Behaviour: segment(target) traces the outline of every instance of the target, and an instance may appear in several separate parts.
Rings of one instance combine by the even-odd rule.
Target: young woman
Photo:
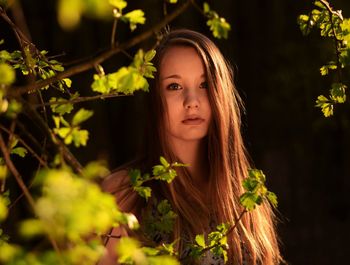
[[[243,192],[242,181],[247,175],[249,164],[240,131],[241,120],[240,113],[242,103],[233,83],[232,71],[225,59],[213,42],[202,34],[188,30],[174,30],[164,37],[158,47],[155,62],[158,71],[149,96],[149,134],[146,140],[145,157],[141,162],[131,165],[151,173],[152,166],[159,163],[159,157],[163,156],[170,162],[182,162],[190,165],[177,170],[178,175],[172,183],[160,182],[152,183],[153,196],[159,199],[167,199],[177,215],[173,231],[170,235],[158,235],[152,239],[159,241],[170,241],[181,238],[177,246],[181,257],[186,256],[186,242],[191,242],[196,234],[207,233],[219,223],[234,223],[242,210],[238,199]],[[277,264],[281,261],[274,224],[274,216],[268,203],[260,206],[255,210],[244,215],[236,229],[228,235],[229,251],[229,264]],[[143,219],[145,210],[152,208],[153,199],[147,203],[131,190],[127,169],[119,171],[107,178],[103,185],[105,190],[115,194],[117,202],[122,210],[134,213],[138,219]],[[112,238],[107,242],[108,254],[99,264],[115,264],[114,247],[118,240]],[[222,260],[213,261],[209,254],[199,262],[203,264],[222,264]],[[115,236],[127,236],[128,232],[122,227],[110,232]]]

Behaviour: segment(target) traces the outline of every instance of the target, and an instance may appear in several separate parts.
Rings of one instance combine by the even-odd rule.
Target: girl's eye
[[[205,80],[205,82],[203,82],[200,84],[200,88],[204,89],[208,89],[208,84]]]
[[[175,83],[172,83],[168,85],[167,88],[169,90],[178,90],[182,88],[179,84]]]

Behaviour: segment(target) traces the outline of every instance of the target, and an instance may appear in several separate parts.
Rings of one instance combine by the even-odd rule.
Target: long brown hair
[[[206,205],[202,200],[199,192],[186,169],[182,169],[178,171],[179,176],[170,184],[159,184],[159,192],[170,201],[178,215],[174,231],[174,239],[179,238],[184,234],[191,236],[206,231],[213,215],[217,223],[234,223],[243,209],[240,205],[239,198],[243,192],[242,183],[250,167],[240,131],[242,102],[233,83],[233,71],[215,44],[207,37],[197,32],[183,29],[172,31],[163,37],[157,49],[155,64],[158,69],[168,48],[177,45],[194,47],[202,60],[205,67],[208,86],[208,95],[213,118],[209,130],[207,138],[207,154],[209,165],[210,206]],[[275,229],[273,213],[269,204],[265,203],[253,211],[244,215],[235,230],[228,235],[229,245],[229,264],[242,264],[244,251],[248,253],[249,264],[278,264],[281,259]],[[157,163],[160,155],[165,156],[167,160],[172,162],[179,161],[168,145],[164,127],[166,108],[159,89],[158,74],[151,85],[150,102],[149,144],[146,163],[149,168]],[[184,247],[179,243],[180,251]]]

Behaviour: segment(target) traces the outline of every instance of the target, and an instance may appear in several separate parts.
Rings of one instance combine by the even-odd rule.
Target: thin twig
[[[332,31],[334,38],[334,43],[336,54],[337,62],[337,66],[338,82],[341,83],[342,83],[342,75],[340,59],[340,53],[339,49],[340,41],[337,37],[336,34],[335,27],[333,19],[333,14],[337,16],[342,20],[343,20],[341,13],[337,12],[332,9],[327,1],[323,0],[321,0],[321,2],[327,9],[329,13],[330,22],[331,22]]]
[[[197,11],[205,17],[207,18],[209,16],[205,13],[204,13],[203,9],[197,4],[195,0],[191,0],[192,7],[193,5]]]
[[[27,24],[26,21],[21,3],[19,2],[21,1],[12,1],[14,2],[10,5],[10,9],[15,23],[18,27],[23,33],[29,41],[32,41],[29,29]]]
[[[86,62],[72,67],[63,72],[61,72],[54,76],[50,78],[31,84],[19,87],[15,89],[11,89],[8,93],[13,96],[18,96],[29,92],[33,92],[41,88],[51,84],[57,81],[88,70],[92,68],[97,64],[100,64],[114,55],[122,51],[130,48],[149,38],[156,32],[160,30],[171,21],[186,10],[190,5],[191,0],[187,0],[187,1],[177,8],[175,11],[168,15],[161,21],[154,26],[150,29],[136,36],[130,40],[123,43],[109,50],[104,52],[98,56]]]
[[[47,163],[39,157],[29,145],[22,139],[17,135],[10,131],[6,128],[4,126],[0,125],[0,129],[4,131],[8,134],[9,134],[10,139],[12,137],[14,137],[30,152],[38,161],[42,166],[47,167],[48,167]]]
[[[2,135],[0,131],[0,148],[3,154],[4,159],[6,164],[10,171],[12,173],[27,199],[29,203],[34,210],[35,206],[35,203],[33,198],[29,192],[20,175],[16,168],[12,162],[10,158],[9,150],[7,148]]]
[[[35,108],[39,108],[39,107],[55,105],[70,104],[68,103],[72,104],[95,100],[100,99],[112,98],[117,97],[124,97],[129,96],[131,95],[127,95],[118,93],[112,93],[114,94],[100,95],[85,97],[79,97],[75,99],[71,100],[61,100],[53,102],[46,102],[42,104],[37,104],[32,106]]]
[[[118,19],[116,18],[114,18],[112,30],[111,39],[111,47],[114,48],[115,46],[116,31],[118,22]]]
[[[29,45],[35,48],[35,46],[26,36],[18,27],[17,25],[13,23],[11,19],[9,18],[4,9],[0,6],[0,15],[11,27],[14,31],[18,33],[19,37]]]
[[[343,22],[343,17],[340,11],[334,11],[330,5],[328,1],[324,0],[320,0],[320,1],[327,9],[330,13],[335,15],[338,16]]]

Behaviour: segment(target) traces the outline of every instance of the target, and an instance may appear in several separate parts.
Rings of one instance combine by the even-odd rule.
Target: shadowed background
[[[228,40],[214,40],[235,70],[235,82],[247,106],[242,129],[247,147],[256,167],[264,171],[268,179],[268,187],[279,196],[279,229],[284,257],[289,264],[308,264],[329,265],[346,263],[350,232],[350,200],[348,195],[350,170],[350,110],[348,102],[336,108],[334,117],[324,118],[320,110],[314,107],[317,96],[328,92],[332,77],[321,77],[318,70],[321,65],[334,58],[331,41],[321,39],[316,31],[307,37],[303,37],[296,22],[297,16],[310,11],[313,6],[310,1],[274,0],[227,1],[208,1],[212,8],[228,20],[232,28]],[[142,110],[142,93],[136,93],[135,97],[123,97],[78,104],[83,107],[94,110],[96,114],[84,125],[91,131],[87,148],[71,149],[83,164],[96,159],[106,159],[111,169],[135,157],[137,143],[144,140],[141,136],[145,122]],[[52,54],[63,54],[58,60],[68,63],[80,58],[85,58],[108,47],[112,25],[110,21],[98,21],[84,18],[78,28],[70,32],[62,31],[56,20],[55,1],[36,1],[21,1],[25,17],[33,41],[40,50],[46,49]],[[139,27],[134,34],[124,25],[119,25],[117,38],[121,41],[150,27],[157,22],[162,14],[162,4],[155,0],[139,1],[129,1],[129,8],[142,8],[145,12],[148,24]],[[172,28],[189,28],[211,36],[204,19],[193,7],[170,24]],[[73,88],[79,91],[81,95],[90,95],[93,70],[73,77]],[[5,23],[0,21],[0,39],[5,38],[7,50],[19,49],[13,35]],[[117,55],[103,64],[106,72],[115,70],[131,61],[124,55]],[[350,1],[335,0],[331,2],[336,9],[342,9],[344,17],[350,17]],[[149,49],[155,43],[153,38],[128,51],[131,55],[139,48]],[[49,99],[50,95],[47,91],[44,98]],[[345,77],[350,75],[347,69]]]

